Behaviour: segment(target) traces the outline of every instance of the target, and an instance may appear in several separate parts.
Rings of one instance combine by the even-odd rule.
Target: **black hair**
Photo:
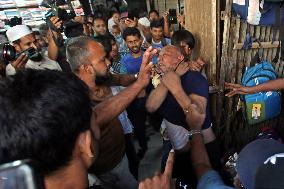
[[[83,24],[72,20],[71,20],[67,22],[66,21],[64,29],[64,33],[67,38],[71,38],[80,36],[84,35],[84,29]]]
[[[11,43],[20,44],[21,40],[22,39],[18,39],[14,41]]]
[[[151,21],[150,26],[151,30],[153,28],[158,28],[162,27],[163,30],[163,19],[157,19],[159,20],[155,20]]]
[[[159,12],[157,10],[153,9],[149,11],[149,15],[153,13],[156,13],[159,17]]]
[[[0,138],[0,164],[21,159],[30,159],[36,161],[39,165],[41,173],[45,176],[51,175],[56,171],[68,164],[72,158],[76,140],[81,133],[90,129],[90,120],[92,111],[88,88],[75,74],[48,70],[29,70],[17,72],[17,74],[0,82],[0,123],[1,127]]]
[[[108,56],[112,49],[111,40],[111,39],[109,35],[100,35],[95,37],[94,36],[94,40],[101,44],[102,44],[102,47],[103,45],[105,51]]]
[[[105,25],[106,23],[106,21],[104,17],[100,16],[95,16],[93,21],[95,22],[96,20],[100,20],[104,21]]]
[[[175,46],[180,47],[180,43],[182,42],[186,43],[189,47],[189,48],[193,49],[195,46],[195,39],[192,33],[186,30],[178,30],[177,32],[176,30],[172,36],[171,40],[171,44]]]
[[[116,41],[115,37],[111,34],[110,34],[106,36],[110,37],[108,38],[111,40],[115,42],[116,42]]]
[[[127,27],[123,32],[122,36],[123,34],[123,39],[126,40],[127,36],[136,36],[140,38],[141,38],[141,34],[139,30],[137,28],[133,27]]]
[[[139,12],[140,12],[138,8],[134,8],[134,9],[128,11],[128,18],[134,20],[134,18],[140,19],[139,18]]]
[[[111,13],[111,17],[115,14],[120,14],[120,12],[115,9],[116,10],[112,10]]]
[[[33,31],[34,35],[41,35],[39,31]]]

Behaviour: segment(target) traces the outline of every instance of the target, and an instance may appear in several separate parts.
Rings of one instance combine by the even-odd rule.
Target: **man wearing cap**
[[[62,70],[58,63],[50,59],[45,55],[41,53],[41,49],[38,44],[35,37],[33,32],[28,26],[24,25],[17,25],[13,27],[12,27],[7,30],[6,35],[8,39],[10,44],[14,46],[17,54],[21,54],[16,60],[7,65],[6,70],[6,75],[14,75],[16,72],[16,70],[26,68],[42,70],[45,69],[53,70],[57,70],[61,71]],[[23,53],[21,52],[26,51],[29,49],[34,49],[33,53],[29,53],[27,52]]]

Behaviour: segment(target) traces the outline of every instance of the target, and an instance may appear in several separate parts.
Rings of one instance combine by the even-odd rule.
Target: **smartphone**
[[[176,9],[169,9],[169,23],[172,24],[177,24],[177,14]]]
[[[0,166],[0,189],[44,189],[44,185],[43,178],[36,170],[34,165],[31,161],[27,160],[18,160],[20,161],[16,161],[9,163],[4,164]]]

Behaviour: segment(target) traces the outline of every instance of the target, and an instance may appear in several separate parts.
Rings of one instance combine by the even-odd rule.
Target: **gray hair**
[[[66,52],[66,56],[67,60],[69,63],[73,72],[76,72],[81,65],[85,63],[88,63],[88,61],[84,61],[89,54],[89,51],[87,46],[88,44],[88,42],[92,41],[92,38],[85,36],[78,36],[80,37],[71,38],[67,43]]]

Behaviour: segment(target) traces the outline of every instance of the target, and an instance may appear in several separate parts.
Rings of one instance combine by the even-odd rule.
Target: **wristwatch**
[[[139,74],[139,72],[134,75],[135,79],[137,79]]]
[[[193,136],[193,135],[197,134],[201,134],[203,137],[202,131],[200,130],[191,130],[185,135],[187,135],[189,140],[191,140]]]

